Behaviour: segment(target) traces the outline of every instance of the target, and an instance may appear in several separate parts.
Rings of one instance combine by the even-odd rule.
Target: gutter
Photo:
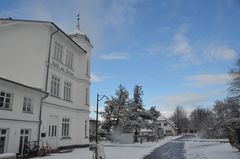
[[[47,92],[48,81],[49,71],[50,59],[51,49],[52,43],[52,39],[53,35],[59,31],[59,30],[54,31],[56,32],[51,33],[50,38],[49,49],[48,56],[47,67],[46,80],[45,91]]]

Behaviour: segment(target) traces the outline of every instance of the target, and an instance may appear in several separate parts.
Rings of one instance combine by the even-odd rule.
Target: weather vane
[[[79,19],[80,21],[80,14],[78,12],[77,17],[77,27],[80,31]]]

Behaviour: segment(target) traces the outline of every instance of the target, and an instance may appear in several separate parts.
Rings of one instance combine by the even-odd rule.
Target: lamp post
[[[98,115],[99,101],[100,101],[104,98],[108,99],[109,98],[105,95],[101,95],[97,94],[97,104],[96,117],[96,145],[98,142]]]
[[[96,117],[96,154],[95,159],[98,159],[98,154],[99,156],[98,152],[99,154],[98,149],[98,145],[99,147],[98,142],[98,111],[99,105],[98,107],[99,101],[100,101],[104,98],[108,99],[109,98],[105,95],[101,95],[97,94],[97,102]]]

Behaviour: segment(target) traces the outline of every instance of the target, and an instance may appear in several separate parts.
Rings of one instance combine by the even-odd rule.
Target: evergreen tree
[[[121,118],[122,118],[122,113],[124,113],[128,103],[129,99],[129,94],[127,90],[126,90],[124,86],[120,85],[119,85],[118,89],[115,92],[115,97],[111,97],[111,99],[107,100],[105,103],[105,111],[102,115],[105,121],[105,125],[109,125],[104,127],[108,128],[108,133],[110,130],[113,126],[116,128],[119,126]]]

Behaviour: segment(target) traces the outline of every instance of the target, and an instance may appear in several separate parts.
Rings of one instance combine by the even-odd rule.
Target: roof
[[[54,27],[62,33],[74,44],[78,47],[85,53],[87,53],[87,51],[85,50],[71,38],[61,29],[54,23],[50,21],[43,21],[35,20],[31,20],[17,19],[7,18],[3,19],[5,18],[0,18],[0,22],[1,20],[10,21],[22,22],[33,23],[41,23],[50,25]]]
[[[0,80],[2,80],[13,84],[21,86],[27,88],[31,89],[35,91],[41,92],[47,94],[48,94],[48,92],[41,90],[43,89],[33,87],[26,85],[25,85],[21,83],[16,82],[2,77],[0,77]]]
[[[170,120],[163,116],[160,116],[156,119],[159,121],[164,121],[168,122],[171,126],[177,129],[175,126],[174,122]]]

